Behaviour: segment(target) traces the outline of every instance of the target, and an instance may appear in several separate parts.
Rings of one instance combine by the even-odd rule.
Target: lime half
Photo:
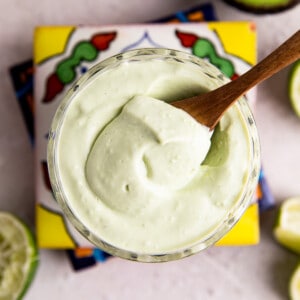
[[[290,198],[284,201],[280,208],[278,216],[277,222],[274,229],[274,235],[277,241],[284,246],[293,251],[300,254],[300,197],[293,197],[295,198]]]
[[[10,300],[21,299],[23,295],[24,295],[32,280],[37,266],[37,248],[31,232],[27,226],[17,218],[11,214],[6,212],[0,212],[0,300]]]
[[[300,117],[300,60],[298,60],[292,67],[289,77],[289,84],[288,88],[289,98],[292,106],[297,115]]]
[[[290,278],[289,289],[290,299],[293,300],[300,300],[300,263],[292,275],[291,280]]]

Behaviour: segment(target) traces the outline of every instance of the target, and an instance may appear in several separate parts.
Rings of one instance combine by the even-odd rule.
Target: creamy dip
[[[233,106],[224,116],[213,134],[183,111],[165,102],[191,96],[216,87],[214,82],[193,64],[184,64],[173,61],[146,60],[121,64],[114,68],[95,75],[93,80],[77,92],[68,107],[58,136],[57,161],[61,181],[68,206],[87,229],[107,243],[119,248],[136,252],[152,254],[170,252],[190,246],[207,237],[222,223],[229,210],[234,206],[243,192],[249,175],[248,171],[250,163],[250,141],[245,122],[237,106]]]

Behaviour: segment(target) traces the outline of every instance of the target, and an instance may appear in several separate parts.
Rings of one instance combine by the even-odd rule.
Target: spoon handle
[[[191,115],[197,120],[211,129],[215,127],[224,113],[230,106],[250,89],[254,86],[263,81],[282,69],[300,58],[300,29],[298,31],[274,51],[251,69],[236,79],[210,92],[182,100],[177,101],[172,103],[175,107],[183,109]]]
[[[237,91],[237,97],[241,96],[250,89],[259,83],[265,80],[273,75],[282,69],[286,67],[298,59],[300,59],[300,30],[299,30],[275,50],[265,58],[243,75],[236,79],[237,82],[236,85],[239,86],[239,91]]]

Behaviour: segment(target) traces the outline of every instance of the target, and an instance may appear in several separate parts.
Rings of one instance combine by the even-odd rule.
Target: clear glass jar
[[[70,104],[79,92],[85,89],[89,83],[93,81],[97,76],[105,76],[105,72],[117,68],[122,64],[135,64],[146,61],[150,61],[171,62],[175,64],[190,65],[197,68],[202,74],[208,78],[211,84],[207,89],[212,89],[222,85],[229,81],[219,70],[205,61],[198,58],[193,55],[184,52],[168,49],[147,48],[134,50],[119,54],[105,60],[94,66],[77,81],[73,85],[67,93],[58,108],[53,120],[49,136],[47,160],[48,164],[50,179],[54,195],[61,207],[65,215],[80,233],[97,247],[113,255],[132,260],[144,262],[162,262],[182,258],[198,252],[212,245],[227,233],[240,218],[251,202],[257,183],[260,170],[260,148],[257,130],[252,113],[245,98],[241,98],[236,104],[246,124],[249,138],[250,150],[250,162],[248,172],[248,179],[240,196],[228,211],[225,216],[214,230],[203,238],[199,237],[197,241],[184,247],[181,246],[170,251],[154,252],[148,253],[123,249],[108,243],[100,236],[90,230],[88,226],[81,220],[77,213],[70,205],[70,199],[66,196],[64,184],[62,184],[60,170],[58,164],[58,145],[60,141],[61,128],[68,110]],[[130,239],[131,232],[128,232],[127,238]],[[122,87],[122,81],[119,86]]]

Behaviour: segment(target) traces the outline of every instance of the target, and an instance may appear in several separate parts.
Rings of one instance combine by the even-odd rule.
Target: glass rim
[[[251,202],[257,183],[260,170],[260,146],[258,134],[253,115],[246,99],[243,97],[236,102],[236,104],[244,119],[246,124],[251,146],[250,160],[251,162],[248,179],[242,194],[239,198],[227,213],[223,221],[204,239],[198,241],[192,245],[172,251],[163,253],[141,253],[119,248],[104,241],[98,236],[90,231],[79,219],[69,206],[64,191],[59,175],[57,159],[57,150],[59,132],[68,106],[78,91],[85,87],[96,74],[112,68],[121,63],[133,61],[138,61],[142,59],[169,59],[185,63],[191,63],[204,68],[207,76],[213,76],[217,83],[221,85],[229,81],[218,69],[204,60],[186,52],[172,49],[160,48],[142,48],[120,53],[106,59],[98,63],[91,68],[77,80],[73,84],[64,97],[59,105],[53,118],[49,133],[47,152],[47,159],[50,182],[54,196],[62,209],[64,215],[79,232],[96,247],[112,255],[131,260],[143,262],[162,262],[174,260],[189,256],[198,252],[214,244],[228,232],[240,218]]]

